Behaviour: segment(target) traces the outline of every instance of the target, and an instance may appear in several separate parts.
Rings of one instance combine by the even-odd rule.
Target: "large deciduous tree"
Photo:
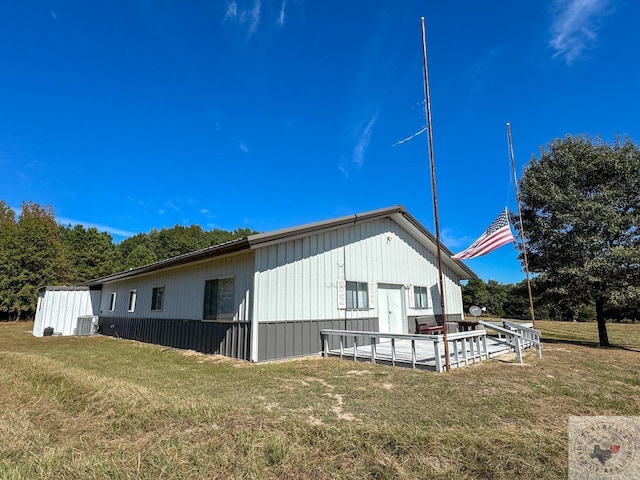
[[[85,228],[81,225],[60,227],[60,238],[62,245],[60,264],[57,281],[67,284],[75,284],[117,272],[122,268],[122,261],[110,235],[106,232],[100,232],[94,227]]]
[[[539,273],[542,280],[559,295],[580,303],[595,302],[600,345],[609,345],[604,314],[604,304],[638,300],[640,294],[640,148],[629,139],[616,139],[613,145],[584,136],[568,136],[551,142],[541,150],[540,158],[533,157],[528,165],[520,182],[523,223],[530,270]]]
[[[58,276],[58,260],[60,252],[59,227],[55,220],[52,207],[48,206],[43,207],[33,202],[23,202],[22,209],[13,233],[8,241],[9,263],[12,269],[6,291],[10,297],[10,302],[7,313],[19,320],[34,314],[38,287],[54,283]]]
[[[13,295],[11,289],[12,278],[15,274],[14,256],[15,250],[15,243],[17,224],[16,225],[15,213],[4,201],[0,200],[0,320],[9,316],[13,306]]]

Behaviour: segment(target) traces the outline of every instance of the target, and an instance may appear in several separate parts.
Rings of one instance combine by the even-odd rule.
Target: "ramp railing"
[[[478,323],[487,329],[490,329],[496,332],[501,336],[504,336],[504,342],[513,348],[515,352],[517,361],[522,365],[522,351],[523,347],[521,339],[522,339],[522,335],[514,330],[498,326],[494,323],[480,320]]]
[[[541,332],[531,327],[530,324],[521,324],[506,320],[501,320],[504,328],[514,331],[521,335],[524,348],[535,346],[537,355],[540,359],[542,355],[541,348]]]

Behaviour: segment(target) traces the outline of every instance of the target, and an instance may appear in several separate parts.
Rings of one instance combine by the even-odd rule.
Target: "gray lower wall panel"
[[[219,354],[234,358],[246,360],[250,360],[250,324],[246,322],[204,322],[197,320],[145,318],[101,317],[99,319],[99,333],[104,335],[173,347],[183,349],[189,349],[208,354]]]
[[[378,318],[371,317],[359,319],[334,319],[260,322],[258,329],[258,361],[264,361],[318,354],[322,351],[321,329],[330,329],[364,331],[378,331]],[[338,348],[340,339],[332,338],[329,348]],[[358,340],[359,345],[367,344],[369,340],[360,336]],[[351,340],[344,345],[350,346]]]

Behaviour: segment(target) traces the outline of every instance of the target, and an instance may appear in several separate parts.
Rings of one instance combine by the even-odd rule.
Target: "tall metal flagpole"
[[[443,284],[442,259],[440,236],[438,208],[437,198],[435,165],[433,143],[432,121],[431,118],[430,97],[427,62],[427,55],[426,38],[424,17],[421,17],[422,40],[423,52],[423,67],[425,94],[425,106],[427,119],[428,139],[430,159],[430,166],[432,187],[434,214],[435,222],[437,255],[439,278],[440,302],[441,310],[443,321],[443,333],[445,364],[445,368],[447,372],[450,370],[449,351],[447,337],[447,330],[445,306],[445,294]]]
[[[523,223],[520,204],[520,198],[516,174],[515,162],[512,141],[510,126],[510,122],[506,124],[509,149],[514,182],[520,227],[520,233],[526,277],[528,292],[531,317],[534,329],[535,327],[535,318],[534,309],[528,264],[526,244],[525,243]]]

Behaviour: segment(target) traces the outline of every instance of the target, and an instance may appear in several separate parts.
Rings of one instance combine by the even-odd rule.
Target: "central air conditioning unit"
[[[97,326],[99,317],[91,315],[78,316],[76,328],[75,335],[80,336],[86,336],[95,334],[97,331]]]

